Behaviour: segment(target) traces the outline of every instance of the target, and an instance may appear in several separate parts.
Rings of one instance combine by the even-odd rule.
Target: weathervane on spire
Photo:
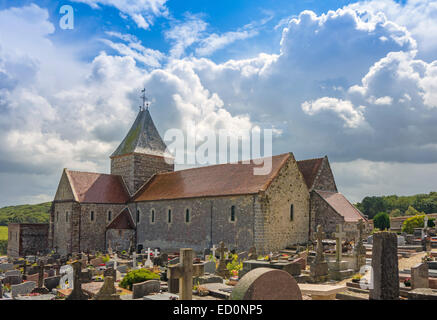
[[[142,99],[143,104],[142,105],[142,110],[148,109],[149,105],[150,104],[148,99],[145,94],[146,90],[144,87],[141,91],[142,93],[141,97]]]

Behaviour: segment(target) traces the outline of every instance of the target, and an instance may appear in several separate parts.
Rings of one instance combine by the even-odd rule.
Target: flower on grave
[[[411,285],[411,278],[408,278],[403,281],[405,286],[410,287]]]

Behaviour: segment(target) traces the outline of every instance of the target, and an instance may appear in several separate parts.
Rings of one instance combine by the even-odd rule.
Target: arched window
[[[172,210],[170,209],[168,209],[168,223],[171,223],[172,221]]]
[[[154,223],[155,221],[155,211],[153,208],[151,211],[151,223]]]
[[[108,211],[108,221],[111,221],[112,219],[112,211]]]
[[[136,222],[139,223],[140,221],[140,212],[138,209],[136,212]]]
[[[294,206],[292,203],[290,206],[290,221],[293,221],[294,217]]]
[[[190,222],[190,209],[187,208],[185,214],[185,222],[188,223]]]
[[[231,222],[234,222],[236,217],[235,208],[236,210],[235,206],[231,206],[231,216],[230,218]]]
[[[91,211],[90,214],[90,220],[93,221],[94,221],[94,211]]]

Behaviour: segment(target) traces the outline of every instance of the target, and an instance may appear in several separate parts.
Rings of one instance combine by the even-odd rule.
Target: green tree
[[[406,210],[404,215],[409,216],[421,215],[419,214],[421,213],[412,206],[409,206],[407,210]]]
[[[376,214],[374,218],[373,217],[374,227],[375,227],[381,230],[388,230],[390,227],[390,220],[389,215],[385,212],[381,212],[377,214]]]
[[[397,217],[401,216],[401,212],[400,210],[396,208],[397,209],[393,209],[389,214],[390,217]]]
[[[409,234],[412,234],[414,230],[414,228],[420,228],[424,226],[424,221],[425,215],[415,215],[415,216],[408,218],[403,222],[402,228],[402,232],[405,232]]]

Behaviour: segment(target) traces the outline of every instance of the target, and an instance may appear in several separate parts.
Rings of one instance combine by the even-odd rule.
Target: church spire
[[[166,152],[166,146],[154,124],[149,111],[149,103],[143,88],[141,97],[143,103],[133,124],[126,136],[118,147],[111,156],[111,174],[122,176],[131,195],[135,193],[138,188],[154,175],[159,172],[163,172],[174,171],[173,156]]]
[[[145,108],[141,108],[132,126],[124,139],[119,146],[111,156],[114,157],[134,153],[141,153],[159,156],[171,156],[166,153],[166,146],[154,124],[147,105]]]

